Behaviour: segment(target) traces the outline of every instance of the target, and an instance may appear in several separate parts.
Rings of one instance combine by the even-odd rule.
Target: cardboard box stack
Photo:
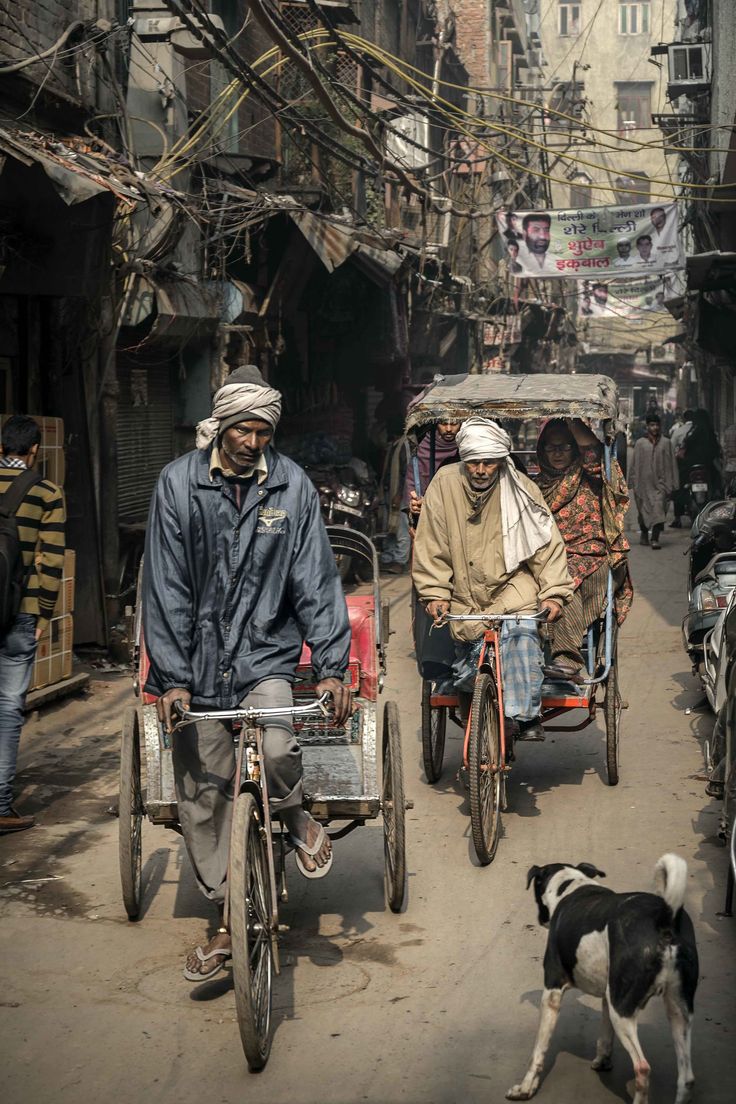
[[[53,616],[39,641],[30,689],[40,689],[70,677],[72,673],[73,619],[75,592],[75,553],[67,550],[64,560],[62,581]],[[63,488],[65,473],[64,438],[63,419],[32,415],[41,428],[42,439],[37,462],[44,476]],[[4,424],[10,414],[1,414],[0,423]]]

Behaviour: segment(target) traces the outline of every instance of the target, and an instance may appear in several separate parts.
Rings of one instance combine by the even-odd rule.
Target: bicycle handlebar
[[[535,614],[530,613],[502,614],[483,613],[462,615],[458,614],[444,614],[442,618],[435,622],[436,627],[440,627],[449,622],[478,622],[491,623],[509,621],[518,622],[522,620],[532,620],[540,622],[546,621],[549,615],[549,611],[545,609]]]
[[[230,710],[210,710],[202,712],[184,709],[178,700],[173,703],[172,709],[181,719],[170,729],[172,733],[196,721],[211,720],[224,720],[239,721],[259,725],[262,720],[272,717],[305,717],[318,713],[324,717],[329,716],[327,704],[331,699],[331,693],[324,693],[321,697],[308,705],[288,707],[253,708],[249,707]]]

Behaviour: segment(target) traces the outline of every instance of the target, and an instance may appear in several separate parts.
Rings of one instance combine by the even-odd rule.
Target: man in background
[[[16,415],[8,419],[2,430],[3,454],[0,458],[0,510],[15,517],[23,574],[18,606],[9,623],[0,628],[0,834],[22,831],[35,825],[35,817],[18,813],[13,806],[13,789],[25,702],[38,642],[52,615],[63,574],[65,510],[62,491],[35,469],[41,440],[41,429],[31,417]]]
[[[646,436],[636,442],[628,478],[629,486],[635,495],[640,529],[640,543],[658,551],[661,547],[660,536],[665,523],[668,499],[680,487],[675,455],[671,440],[661,435],[661,420],[658,413],[648,411],[646,417]]]

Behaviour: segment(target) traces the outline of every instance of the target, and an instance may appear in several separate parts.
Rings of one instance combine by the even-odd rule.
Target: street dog
[[[528,873],[527,890],[533,881],[540,925],[550,925],[544,960],[544,981],[539,1028],[530,1064],[524,1079],[505,1094],[509,1100],[529,1100],[538,1090],[545,1058],[566,988],[576,987],[585,993],[602,998],[602,1022],[592,1069],[599,1071],[611,1069],[614,1032],[633,1062],[636,1090],[633,1104],[648,1104],[650,1069],[638,1039],[637,1019],[653,994],[662,996],[673,1036],[678,1070],[676,1104],[688,1102],[694,1082],[691,1060],[691,1028],[698,975],[698,957],[692,921],[683,907],[687,876],[686,861],[673,854],[664,854],[655,865],[654,892],[616,893],[593,880],[606,875],[590,863],[532,866]]]

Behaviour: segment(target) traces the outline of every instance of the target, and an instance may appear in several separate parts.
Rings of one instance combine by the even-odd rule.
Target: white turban
[[[281,412],[281,393],[265,385],[249,382],[234,382],[225,384],[215,393],[211,417],[198,423],[196,430],[196,448],[205,450],[209,445],[221,432],[245,418],[261,419],[276,428]]]
[[[475,416],[463,422],[456,439],[461,461],[485,459],[503,461],[500,472],[500,485],[503,552],[506,570],[510,575],[537,551],[548,544],[551,538],[553,521],[550,511],[532,495],[510,457],[512,443],[509,434],[492,420]]]
[[[512,444],[509,434],[496,423],[491,420],[475,416],[470,418],[463,422],[456,438],[456,442],[461,460],[474,460],[487,459],[498,460],[507,458],[511,452]]]

